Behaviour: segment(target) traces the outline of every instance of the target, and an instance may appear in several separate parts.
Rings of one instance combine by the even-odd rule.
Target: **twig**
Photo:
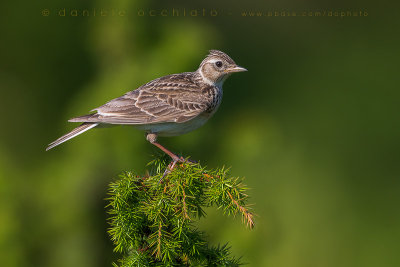
[[[241,212],[244,220],[245,220],[247,225],[250,229],[254,228],[253,214],[249,212],[246,208],[240,205],[233,197],[228,190],[227,193],[232,201],[237,207]]]
[[[185,188],[183,186],[183,201],[182,199],[183,206],[184,218],[189,219],[190,219],[190,218],[187,213],[187,208],[186,203],[185,199],[186,200]]]

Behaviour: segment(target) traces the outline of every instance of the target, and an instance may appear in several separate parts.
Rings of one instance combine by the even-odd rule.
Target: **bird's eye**
[[[215,65],[219,68],[221,68],[223,64],[222,63],[221,61],[217,61],[216,63],[215,61]]]

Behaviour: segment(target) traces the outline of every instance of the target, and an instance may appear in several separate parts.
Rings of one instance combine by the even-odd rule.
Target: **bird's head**
[[[199,73],[202,77],[205,83],[216,85],[221,85],[229,75],[235,72],[239,72],[248,71],[244,68],[239,66],[226,54],[220,51],[216,50],[211,50],[208,56],[202,61],[198,70]]]

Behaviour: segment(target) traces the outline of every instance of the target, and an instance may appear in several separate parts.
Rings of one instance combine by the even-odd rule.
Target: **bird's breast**
[[[222,87],[223,86],[212,86],[208,88],[206,93],[208,98],[208,105],[204,115],[206,115],[210,117],[215,113],[222,101],[223,92]]]

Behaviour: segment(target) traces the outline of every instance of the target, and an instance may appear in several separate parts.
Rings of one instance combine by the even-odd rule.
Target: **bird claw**
[[[160,184],[161,182],[164,178],[166,176],[173,170],[177,162],[181,161],[182,159],[183,158],[178,158],[178,157],[174,159],[173,160],[170,164],[169,162],[169,164],[166,168],[163,175],[159,181]]]
[[[165,170],[162,177],[160,178],[159,183],[161,183],[164,178],[165,177],[175,168],[177,163],[179,162],[181,163],[188,162],[193,163],[197,163],[196,161],[188,159],[183,158],[182,156],[180,157],[176,156],[176,158],[173,158],[173,159],[169,164]]]
[[[198,161],[190,159],[185,159],[186,162],[197,164],[198,162]]]

